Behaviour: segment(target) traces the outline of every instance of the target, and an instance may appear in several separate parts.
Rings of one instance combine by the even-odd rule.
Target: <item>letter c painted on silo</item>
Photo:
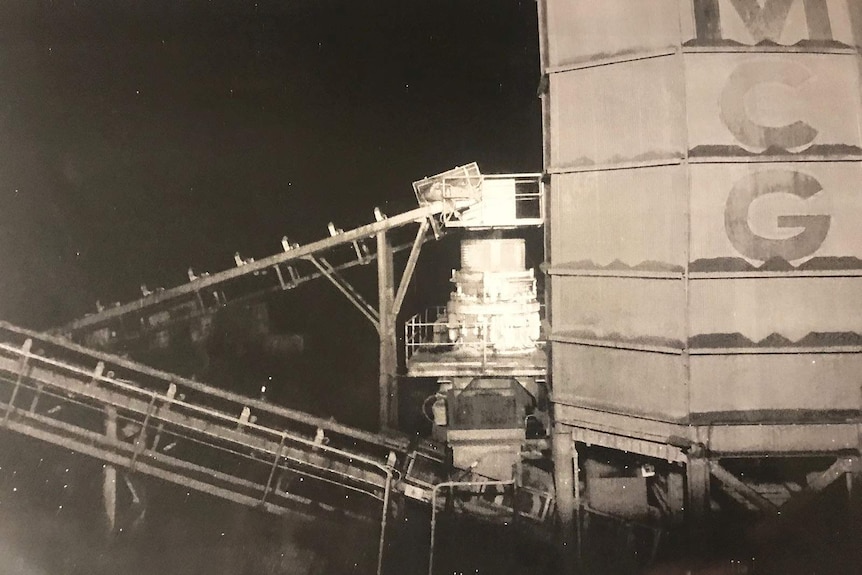
[[[747,94],[758,85],[769,83],[777,83],[796,88],[811,78],[810,70],[800,64],[790,62],[760,61],[740,64],[730,76],[720,98],[720,118],[737,140],[746,145],[763,151],[773,145],[786,150],[799,148],[813,142],[819,132],[804,121],[797,121],[784,126],[772,127],[759,124],[749,117],[745,101]]]
[[[779,256],[788,262],[806,257],[816,252],[824,241],[830,229],[831,219],[830,215],[783,215],[777,217],[777,228],[804,228],[799,233],[787,239],[773,239],[760,236],[752,231],[748,222],[749,210],[754,201],[761,196],[778,193],[791,194],[803,199],[808,199],[822,190],[820,182],[810,175],[788,170],[767,170],[750,174],[736,183],[728,196],[725,211],[725,228],[727,235],[735,249],[748,258],[763,261]]]

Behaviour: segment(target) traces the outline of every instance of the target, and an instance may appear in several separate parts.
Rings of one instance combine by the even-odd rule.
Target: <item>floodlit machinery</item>
[[[398,434],[398,362],[396,320],[407,293],[423,244],[463,229],[460,269],[452,273],[453,292],[445,309],[415,316],[406,323],[407,377],[436,378],[439,389],[422,406],[434,422],[432,450],[401,450],[397,456],[395,491],[410,499],[436,505],[458,490],[460,497],[446,499],[463,512],[505,522],[515,516],[530,520],[519,525],[547,526],[555,508],[551,475],[537,466],[521,465],[525,457],[547,460],[548,400],[545,386],[546,360],[540,337],[540,307],[534,270],[526,268],[526,241],[515,234],[543,225],[543,185],[539,174],[482,175],[475,162],[414,183],[419,207],[390,216],[374,209],[374,222],[346,231],[329,224],[329,237],[301,245],[282,238],[281,251],[258,259],[234,256],[236,266],[210,274],[189,272],[189,282],[168,289],[142,290],[143,299],[108,307],[54,330],[65,341],[144,358],[153,341],[171,349],[187,332],[194,336],[228,309],[263,309],[258,300],[320,277],[329,281],[369,320],[380,340],[380,421],[382,442]],[[341,274],[344,270],[376,262],[378,281],[377,307]],[[241,410],[240,425],[244,425],[271,407],[260,400]],[[393,253],[410,251],[397,282]],[[251,314],[251,326],[266,325],[266,317]],[[262,327],[253,333],[268,342],[273,337]],[[414,239],[403,243],[405,233],[418,226]],[[442,441],[451,448],[452,458],[437,448]]]
[[[454,199],[474,198],[478,202],[455,219],[444,220],[443,226],[463,229],[460,269],[452,271],[451,282],[454,288],[445,307],[435,308],[411,317],[404,326],[408,377],[435,377],[438,390],[424,401],[423,410],[432,422],[432,435],[450,446],[455,468],[471,470],[476,476],[505,481],[516,475],[549,487],[551,479],[537,469],[525,473],[521,463],[525,458],[538,458],[547,447],[548,399],[545,383],[546,358],[541,339],[541,311],[534,270],[526,268],[526,240],[516,235],[525,228],[543,225],[542,181],[538,175],[481,176],[474,164],[413,183],[420,204],[445,198]]]

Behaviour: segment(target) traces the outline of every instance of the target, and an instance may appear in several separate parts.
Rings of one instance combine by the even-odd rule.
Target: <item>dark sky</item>
[[[171,286],[183,282],[187,266],[214,271],[231,266],[234,251],[258,257],[278,251],[282,234],[303,242],[324,236],[330,219],[345,228],[369,221],[375,204],[392,213],[412,205],[411,181],[474,160],[487,172],[541,170],[540,106],[536,94],[539,74],[535,3],[531,0],[365,0],[195,1],[160,0],[70,1],[3,0],[0,4],[0,318],[35,327],[57,324],[88,311],[95,301],[131,300],[140,284]]]

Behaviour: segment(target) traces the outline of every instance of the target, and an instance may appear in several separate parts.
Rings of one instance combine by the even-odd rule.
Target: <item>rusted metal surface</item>
[[[599,409],[674,422],[692,420],[717,423],[742,422],[838,422],[862,420],[862,399],[858,382],[862,359],[857,347],[838,353],[823,353],[823,349],[793,351],[785,347],[746,349],[717,349],[706,355],[703,350],[691,350],[691,356],[675,349],[613,340],[597,340],[566,333],[554,336],[553,371],[555,400]]]
[[[684,107],[684,82],[680,61],[673,57],[657,57],[644,60],[559,73],[550,75],[550,127],[551,165],[546,168],[550,171],[577,168],[592,169],[629,162],[649,163],[681,158],[685,155],[685,120],[679,113]]]
[[[684,345],[686,329],[685,302],[685,284],[679,280],[615,277],[558,276],[555,280],[552,304],[554,311],[554,333],[588,339],[617,341],[622,345],[651,345],[682,349]]]
[[[742,160],[761,160],[781,155],[797,157],[859,158],[862,151],[858,126],[860,114],[857,54],[807,54],[741,53],[685,54],[686,105],[690,159],[738,157]]]
[[[862,277],[769,277],[769,278],[693,280],[690,285],[689,321],[691,326],[689,340],[692,347],[704,348],[727,347],[737,348],[756,347],[783,348],[862,348]]]
[[[793,47],[811,50],[827,50],[853,45],[855,41],[850,16],[855,0],[784,0],[765,2],[754,0],[682,0],[680,15],[681,27],[686,46],[728,49],[743,49],[760,45],[764,48],[777,47]]]
[[[862,45],[862,6],[858,2],[854,2],[851,0],[845,0],[848,2],[849,22],[853,33],[854,45],[858,47]]]
[[[691,413],[704,415],[713,414],[713,418],[747,418],[764,421],[784,414],[787,419],[801,421],[805,419],[824,420],[859,419],[862,412],[862,391],[859,384],[859,375],[862,371],[862,353],[810,353],[792,354],[786,353],[691,356]]]
[[[551,173],[549,283],[554,397],[566,404],[638,418],[718,424],[814,422],[837,426],[862,416],[857,373],[862,359],[862,250],[857,226],[862,217],[862,146],[858,41],[862,34],[862,9],[847,0],[690,0],[645,3],[548,0],[549,156],[545,170]],[[788,451],[800,436],[792,432],[775,447]],[[820,439],[797,444],[802,452],[815,444],[828,448]],[[727,445],[737,446],[734,427]],[[766,449],[771,440],[752,444]]]
[[[815,275],[818,271],[852,276],[862,274],[862,242],[858,241],[859,222],[862,217],[862,164],[857,161],[804,162],[778,161],[766,163],[716,163],[691,166],[691,273],[704,275],[755,272],[782,272],[788,275]]]
[[[550,223],[554,230],[551,248],[554,268],[563,267],[587,273],[609,270],[622,274],[641,271],[682,272],[686,263],[686,249],[688,184],[685,168],[679,165],[551,175],[552,189]]]
[[[641,416],[673,421],[685,420],[688,415],[688,393],[685,366],[681,355],[638,351],[571,343],[555,342],[552,358],[553,364],[554,400],[613,412],[636,414]]]
[[[700,444],[712,454],[717,456],[802,455],[835,453],[860,449],[860,424],[856,422],[838,423],[777,423],[769,425],[743,423],[731,424],[685,424],[668,422],[572,404],[567,398],[555,399],[555,415],[557,422],[579,430],[595,444],[653,457],[664,458],[656,449],[655,444],[664,444],[681,453],[691,445]]]
[[[601,2],[573,2],[569,0],[548,0],[547,5],[549,42],[550,46],[549,63],[551,68],[615,57],[620,58],[631,57],[661,49],[672,48],[679,43],[679,0],[660,0],[648,2],[631,2],[627,0],[605,0]]]

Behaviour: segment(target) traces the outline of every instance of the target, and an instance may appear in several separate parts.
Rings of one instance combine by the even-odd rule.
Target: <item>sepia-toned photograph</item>
[[[862,573],[862,0],[0,0],[0,575],[857,575]]]

